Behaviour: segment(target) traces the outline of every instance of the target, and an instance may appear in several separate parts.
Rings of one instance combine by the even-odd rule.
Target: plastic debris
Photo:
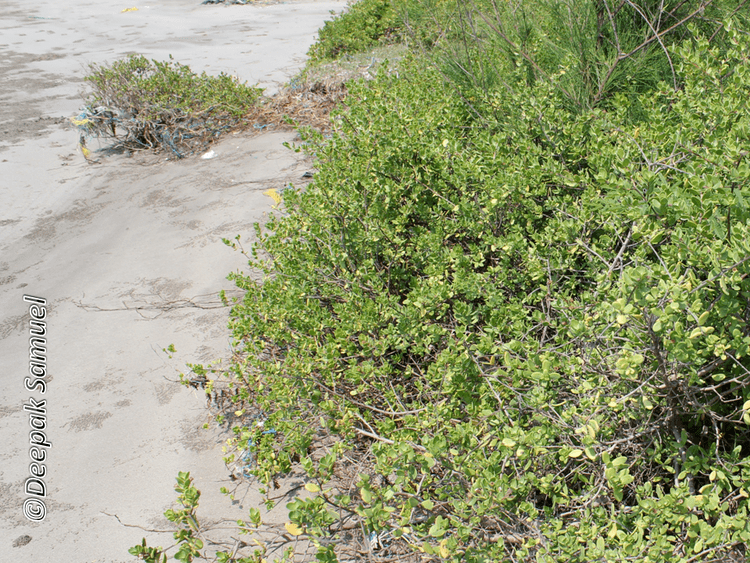
[[[197,148],[205,146],[210,139],[219,137],[221,133],[229,130],[236,120],[193,117],[178,115],[174,118],[173,123],[151,123],[145,125],[127,113],[102,106],[86,106],[80,111],[79,115],[70,119],[71,123],[77,127],[83,135],[97,137],[102,136],[115,138],[123,145],[130,145],[142,148],[154,148],[160,143],[178,158],[182,158]]]
[[[130,7],[132,8],[128,8],[121,10],[121,13],[131,12],[134,11],[138,11],[138,8],[136,7]]]
[[[368,534],[369,549],[374,552],[388,549],[396,539],[394,532],[398,529],[394,528],[381,530],[380,532],[372,531]],[[410,534],[402,532],[399,536],[400,539],[409,543],[413,543],[416,540]]]
[[[211,159],[216,157],[217,155],[215,151],[214,150],[210,150],[201,156],[201,159]]]
[[[281,203],[282,199],[282,196],[274,189],[269,189],[261,193],[267,196],[272,198],[275,202],[277,205]]]
[[[251,4],[252,2],[248,0],[204,0],[201,4],[241,4],[239,5]]]
[[[247,449],[241,458],[243,462],[242,473],[245,477],[251,477],[251,472],[252,468],[255,463],[255,455],[252,450],[254,444],[251,438],[248,442],[248,447]]]

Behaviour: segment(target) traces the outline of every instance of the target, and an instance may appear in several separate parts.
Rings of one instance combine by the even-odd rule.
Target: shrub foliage
[[[726,17],[735,16],[746,30],[750,21],[743,0],[692,0],[669,2],[644,0],[613,2],[609,0],[533,0],[497,2],[493,0],[456,1],[451,17],[443,17],[438,24],[447,40],[441,42],[436,53],[448,77],[464,87],[467,96],[494,91],[530,87],[537,81],[553,82],[569,109],[575,112],[605,105],[615,93],[635,94],[654,90],[662,80],[677,88],[680,81],[670,49],[684,42],[694,42],[700,34],[713,46],[725,49],[727,36],[721,24]],[[427,4],[436,0],[408,0],[411,5]]]
[[[284,211],[261,228],[251,264],[264,274],[260,284],[250,276],[232,275],[247,295],[232,310],[231,326],[243,359],[233,367],[243,397],[264,411],[273,434],[246,427],[239,439],[255,443],[258,476],[268,483],[298,462],[310,475],[312,496],[288,504],[292,522],[321,545],[319,559],[335,560],[334,541],[350,521],[428,558],[457,561],[727,561],[744,557],[750,534],[747,515],[750,480],[750,278],[750,113],[750,40],[726,24],[727,46],[720,49],[704,38],[668,49],[679,87],[663,81],[644,93],[612,94],[607,106],[571,108],[569,97],[552,81],[530,81],[525,88],[492,92],[471,110],[423,60],[416,59],[397,76],[381,74],[373,83],[352,87],[335,136],[309,139],[319,170],[307,191],[284,191]],[[578,72],[577,61],[569,60],[559,72]],[[312,455],[314,444],[327,443],[326,455]],[[344,479],[347,466],[357,468],[350,484]],[[524,77],[521,64],[507,76]]]
[[[310,49],[308,54],[313,61],[318,61],[335,59],[345,55],[363,51],[374,46],[396,34],[402,28],[391,0],[361,0],[350,6],[348,11],[325,23],[319,31],[318,41]]]

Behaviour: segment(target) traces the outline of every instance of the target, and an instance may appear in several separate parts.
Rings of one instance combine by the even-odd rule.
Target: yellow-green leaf
[[[290,535],[295,536],[302,535],[303,531],[298,525],[291,522],[288,522],[284,525],[286,530]]]
[[[308,483],[305,485],[305,489],[310,492],[318,492],[320,491],[320,487],[316,484],[312,483]]]
[[[690,334],[688,338],[693,340],[699,336],[711,334],[714,330],[714,327],[700,327],[700,326],[693,329]]]
[[[702,313],[698,319],[698,325],[702,327],[705,323],[708,317],[709,313],[709,311],[704,311],[706,312]]]
[[[694,546],[694,553],[698,553],[702,551],[703,547],[703,542],[702,538],[698,538]]]
[[[568,455],[569,458],[577,458],[582,456],[584,452],[580,449],[573,449]]]

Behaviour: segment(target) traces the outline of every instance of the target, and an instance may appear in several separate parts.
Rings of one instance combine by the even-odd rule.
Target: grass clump
[[[172,60],[161,62],[147,59],[139,55],[132,55],[108,66],[90,65],[91,73],[84,79],[92,87],[84,108],[74,122],[87,134],[114,138],[130,148],[165,148],[179,158],[203,147],[220,134],[237,124],[258,102],[262,90],[239,82],[236,78],[223,73],[216,76],[195,73],[188,67]]]

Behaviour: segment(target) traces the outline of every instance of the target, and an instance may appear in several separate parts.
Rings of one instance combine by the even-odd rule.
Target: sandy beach
[[[174,482],[178,471],[190,471],[202,493],[198,514],[207,524],[247,517],[249,508],[259,507],[260,496],[252,486],[239,491],[235,503],[219,492],[221,486],[233,487],[221,455],[226,434],[201,427],[212,419],[203,393],[176,384],[187,362],[206,363],[228,356],[227,309],[218,301],[218,291],[234,289],[226,274],[247,268],[247,258],[220,242],[240,234],[247,249],[253,239],[253,224],[264,219],[274,203],[264,190],[302,184],[311,164],[281,144],[295,139],[290,131],[230,134],[213,146],[214,158],[202,159],[199,154],[177,161],[152,153],[97,155],[99,164],[88,164],[77,148],[78,132],[66,122],[79,108],[88,64],[111,62],[131,52],[159,60],[172,57],[196,71],[226,72],[272,91],[304,64],[305,53],[331,10],[342,11],[345,2],[326,0],[240,6],[208,5],[180,0],[151,1],[146,5],[105,0],[97,3],[0,0],[0,338],[0,436],[0,561],[115,563],[136,561],[126,551],[145,536],[151,545],[172,545],[171,532],[146,531],[171,529],[162,512],[175,504]],[[45,307],[45,387],[29,385],[31,304]],[[45,518],[35,522],[25,516],[26,482],[32,476],[30,449],[44,452]],[[267,521],[284,522],[284,503],[264,516]],[[170,357],[162,350],[172,344],[177,351]],[[105,147],[90,141],[92,151]]]

